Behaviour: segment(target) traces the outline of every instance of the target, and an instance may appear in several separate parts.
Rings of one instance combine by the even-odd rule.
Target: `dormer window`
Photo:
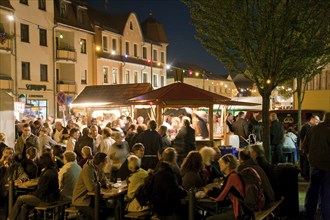
[[[130,23],[130,30],[133,30],[133,24],[131,20]]]
[[[61,1],[60,6],[60,17],[65,18],[67,18],[67,3],[63,1]]]
[[[81,9],[77,8],[77,19],[80,24],[83,24],[83,11]]]

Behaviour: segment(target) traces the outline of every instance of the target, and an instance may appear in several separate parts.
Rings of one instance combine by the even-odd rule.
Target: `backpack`
[[[144,182],[137,190],[135,194],[135,197],[141,206],[150,206],[152,202],[153,197],[152,194],[153,187],[154,177],[158,172],[157,172],[153,174],[148,174],[150,175],[146,178],[145,178]]]

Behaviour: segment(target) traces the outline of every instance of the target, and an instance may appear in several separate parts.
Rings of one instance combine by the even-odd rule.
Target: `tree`
[[[330,34],[329,15],[330,1],[298,0],[219,0],[183,0],[190,10],[193,23],[197,31],[197,38],[207,50],[225,64],[228,71],[232,73],[241,73],[255,83],[263,99],[262,103],[263,123],[264,128],[270,128],[269,118],[270,96],[273,89],[279,84],[302,75],[315,66],[315,61],[324,59],[329,57],[330,44],[329,38]],[[264,129],[263,140],[266,156],[270,160],[270,151],[269,147],[270,137],[269,129]]]

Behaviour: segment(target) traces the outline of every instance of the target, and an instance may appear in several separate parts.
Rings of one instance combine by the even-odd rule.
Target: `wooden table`
[[[123,181],[119,187],[112,187],[111,189],[107,189],[101,188],[99,193],[101,197],[102,198],[98,198],[98,193],[92,192],[88,192],[87,194],[91,196],[94,196],[95,202],[94,201],[95,207],[95,211],[97,215],[95,215],[95,219],[98,220],[98,215],[100,208],[100,199],[112,199],[114,200],[115,212],[115,219],[118,220],[124,219],[123,218],[124,209],[123,205],[124,201],[124,197],[127,193],[128,187],[126,181]],[[98,187],[96,187],[96,190],[98,190]]]

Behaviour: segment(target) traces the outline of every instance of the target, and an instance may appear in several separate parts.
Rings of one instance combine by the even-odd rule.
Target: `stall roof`
[[[128,84],[108,85],[104,85],[86,86],[81,92],[73,101],[71,104],[71,107],[95,107],[99,106],[120,105],[129,105],[128,101],[129,99],[138,95],[141,95],[152,90],[152,87],[150,83],[140,83],[136,84]]]

